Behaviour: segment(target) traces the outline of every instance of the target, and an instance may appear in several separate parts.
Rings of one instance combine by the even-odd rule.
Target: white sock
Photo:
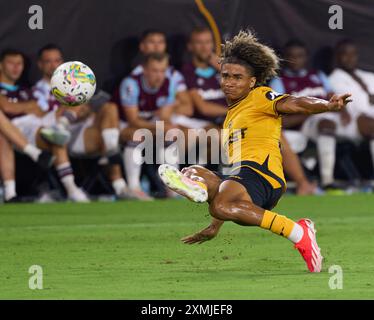
[[[58,175],[59,175],[61,183],[62,183],[68,195],[69,196],[73,195],[78,188],[75,183],[74,178],[74,177],[71,166],[69,162],[68,162],[60,164],[56,167]]]
[[[107,152],[116,151],[118,147],[119,143],[119,136],[120,134],[119,129],[115,128],[106,128],[108,129],[104,129],[101,134],[104,143],[105,149]]]
[[[16,196],[16,189],[15,180],[8,180],[4,181],[4,197],[5,201],[7,201]]]
[[[288,239],[294,243],[298,243],[302,238],[304,234],[304,231],[302,227],[297,223],[296,222],[289,236],[288,235]]]
[[[42,151],[38,148],[30,144],[27,144],[23,150],[23,152],[27,155],[35,162],[37,162],[38,158]]]
[[[131,146],[126,146],[124,150],[123,156],[124,164],[125,171],[129,188],[133,190],[136,189],[141,189],[140,184],[140,179],[142,162],[142,149]]]
[[[117,180],[112,181],[112,186],[117,196],[121,194],[126,187],[126,183],[124,179],[122,178],[115,179]]]
[[[335,154],[336,146],[336,141],[335,137],[327,135],[319,135],[317,139],[317,149],[320,168],[320,173],[323,187],[324,186],[334,183]]]
[[[374,168],[374,140],[370,140],[369,146],[370,144],[370,149],[372,160],[373,166]]]
[[[72,196],[78,188],[75,183],[73,175],[67,175],[60,179],[62,184],[63,184],[68,195],[68,196]]]

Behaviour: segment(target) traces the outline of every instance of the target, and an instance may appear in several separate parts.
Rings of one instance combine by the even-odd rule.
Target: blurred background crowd
[[[1,198],[6,202],[31,201],[47,202],[67,199],[85,203],[93,199],[136,199],[144,201],[175,196],[164,188],[157,175],[157,164],[140,164],[142,153],[133,137],[135,130],[148,129],[155,134],[157,120],[163,121],[165,130],[178,128],[183,132],[195,132],[184,151],[185,157],[181,159],[181,146],[166,141],[163,148],[155,148],[154,157],[181,167],[197,163],[215,170],[222,170],[222,164],[209,161],[210,146],[217,142],[212,138],[205,149],[198,141],[199,132],[213,129],[220,130],[228,107],[219,84],[219,42],[224,41],[214,20],[201,1],[195,1],[206,20],[189,25],[189,31],[178,37],[154,24],[123,43],[118,65],[119,71],[102,80],[102,71],[97,74],[100,86],[94,98],[87,104],[74,108],[60,106],[50,91],[50,79],[55,69],[64,62],[76,59],[88,64],[96,71],[97,61],[90,65],[90,58],[83,55],[67,55],[62,41],[49,37],[33,52],[14,41],[5,46],[0,42],[0,156]],[[329,44],[322,39],[318,48],[309,44],[307,33],[303,36],[289,32],[295,36],[284,37],[273,45],[282,61],[278,76],[267,83],[275,92],[329,99],[334,94],[351,93],[353,101],[341,112],[316,115],[297,115],[283,116],[282,155],[290,192],[301,195],[331,193],[372,192],[374,153],[374,74],[365,48],[365,62],[361,61],[362,44],[354,37],[348,37],[349,33],[341,33]],[[196,162],[188,163],[188,154],[200,146]],[[241,2],[235,1],[234,5],[240,10]],[[249,22],[239,27],[253,27]],[[271,9],[276,10],[277,6],[273,1]],[[37,66],[37,72],[29,66]]]

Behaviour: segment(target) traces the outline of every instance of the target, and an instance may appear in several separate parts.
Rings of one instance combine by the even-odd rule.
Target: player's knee
[[[222,201],[218,199],[214,199],[210,204],[209,207],[209,211],[212,217],[223,221],[227,221],[232,220],[230,213],[225,203]]]

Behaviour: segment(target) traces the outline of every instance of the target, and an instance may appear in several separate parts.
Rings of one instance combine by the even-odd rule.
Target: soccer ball
[[[61,104],[71,106],[78,106],[90,100],[94,93],[96,88],[96,79],[92,70],[86,65],[81,62],[74,61],[64,63],[57,68],[54,72],[51,79],[51,89],[52,93]]]

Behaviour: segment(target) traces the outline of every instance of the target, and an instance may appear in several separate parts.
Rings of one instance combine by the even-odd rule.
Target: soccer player
[[[141,149],[137,148],[138,142],[133,140],[133,134],[136,130],[143,129],[149,129],[153,134],[156,133],[156,120],[164,121],[165,132],[176,127],[170,123],[170,118],[175,106],[175,84],[167,74],[169,57],[166,53],[152,53],[144,57],[142,67],[142,71],[136,74],[132,74],[121,82],[119,90],[119,97],[120,101],[118,102],[121,120],[120,124],[121,132],[121,140],[126,144],[124,152],[124,162],[129,188],[139,194],[143,193],[145,201],[148,196],[142,191],[140,183],[141,165]],[[176,164],[178,163],[178,150],[170,150],[167,152],[169,156],[165,161]],[[174,144],[168,148],[158,148],[159,152],[158,158],[162,159],[165,152],[170,148],[175,149]]]
[[[222,177],[204,168],[197,166],[186,167],[181,172],[167,165],[160,166],[159,173],[163,180],[171,189],[196,202],[208,201],[210,214],[214,218],[207,228],[182,240],[186,243],[200,243],[214,238],[225,221],[231,221],[243,226],[258,226],[290,240],[300,252],[310,272],[320,272],[323,258],[316,241],[314,223],[309,219],[302,219],[297,222],[272,211],[286,188],[282,165],[282,158],[280,150],[281,116],[285,114],[302,113],[311,114],[339,110],[349,102],[349,94],[334,96],[328,101],[322,99],[307,97],[297,97],[286,94],[277,94],[263,84],[275,75],[280,61],[272,49],[260,43],[251,33],[242,31],[224,44],[221,65],[221,85],[226,97],[229,107],[223,127],[225,129],[224,144],[233,167],[230,175]]]
[[[42,137],[40,132],[44,125],[44,114],[39,105],[35,101],[31,91],[16,84],[22,73],[24,68],[24,59],[21,52],[14,50],[4,50],[0,57],[0,95],[3,97],[0,100],[0,108],[11,121],[13,125],[17,127],[27,139],[30,144],[44,150],[50,151],[55,157],[55,165],[57,172],[70,200],[80,202],[88,202],[89,200],[83,191],[75,184],[73,172],[68,157],[66,147],[60,146],[46,142]],[[13,201],[16,197],[15,185],[14,150],[9,140],[2,140],[1,162],[3,179],[5,184],[5,201]],[[7,191],[8,186],[10,191]]]

